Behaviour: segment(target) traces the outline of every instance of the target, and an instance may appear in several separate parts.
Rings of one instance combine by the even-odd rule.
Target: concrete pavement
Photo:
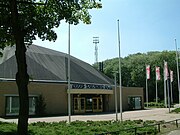
[[[153,120],[160,121],[164,120],[165,121],[169,121],[177,119],[180,119],[180,114],[170,113],[169,113],[167,108],[156,108],[152,109],[144,110],[133,111],[129,111],[123,112],[122,117],[123,115],[123,120],[135,120],[139,119],[146,120]],[[87,115],[89,114],[83,115],[72,115],[71,118],[72,121],[80,120],[81,121],[93,120],[94,121],[111,120],[115,120],[116,118],[116,117],[115,113],[111,113],[109,114],[99,114],[91,115],[93,114]],[[38,121],[49,122],[55,122],[64,121],[68,121],[68,116],[58,116],[54,117],[49,117],[33,118],[29,118],[29,123],[38,122]],[[6,119],[0,118],[0,121],[9,122],[13,122],[17,123],[17,119]],[[120,113],[118,113],[118,120],[120,116]]]

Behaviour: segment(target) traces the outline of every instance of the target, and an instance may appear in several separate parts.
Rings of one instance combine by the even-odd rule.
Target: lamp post
[[[120,47],[120,37],[119,24],[119,20],[117,20],[118,24],[118,39],[119,53],[119,82],[120,96],[120,119],[122,122],[122,90],[121,77],[121,55],[120,50],[121,52]]]
[[[114,91],[115,101],[115,109],[116,117],[116,121],[118,121],[118,116],[117,103],[117,81],[116,76],[117,72],[115,70],[114,75],[114,83],[115,87]]]

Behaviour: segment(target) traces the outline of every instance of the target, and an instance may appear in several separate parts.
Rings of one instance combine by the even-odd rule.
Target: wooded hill
[[[162,52],[155,52],[141,53],[133,54],[121,59],[121,63],[122,81],[122,86],[133,87],[143,87],[144,89],[144,96],[145,98],[146,78],[146,65],[150,65],[150,80],[148,80],[149,97],[149,101],[155,101],[156,79],[155,67],[157,66],[160,67],[160,72],[161,78],[162,79],[157,82],[158,88],[158,96],[162,102],[163,99],[164,101],[164,77],[163,73],[164,69],[164,60],[167,61],[168,67],[168,69],[173,71],[173,79],[174,79],[172,83],[173,93],[173,98],[174,102],[178,102],[178,98],[179,92],[178,94],[177,77],[177,70],[176,59],[176,55],[175,51],[164,51]],[[107,60],[103,61],[103,72],[108,76],[113,79],[114,79],[114,71],[119,71],[119,59],[117,58]],[[98,68],[98,64],[94,64],[94,67]],[[117,74],[117,80],[119,81],[118,76]]]

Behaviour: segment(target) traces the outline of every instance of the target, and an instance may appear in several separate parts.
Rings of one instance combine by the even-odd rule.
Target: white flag
[[[150,79],[150,65],[146,65],[146,79]]]
[[[156,80],[160,80],[160,67],[156,67]]]
[[[169,75],[168,70],[167,62],[165,60],[164,62],[164,76],[165,80],[167,80]]]
[[[170,81],[173,82],[173,71],[170,70]]]

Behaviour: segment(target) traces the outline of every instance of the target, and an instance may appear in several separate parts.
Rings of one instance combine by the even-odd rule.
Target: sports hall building
[[[67,54],[49,49],[34,45],[27,46],[26,56],[28,68],[28,73],[30,77],[30,82],[28,86],[29,92],[29,115],[36,115],[36,112],[38,101],[37,99],[41,96],[45,105],[45,110],[46,115],[68,115],[68,85],[67,80],[68,70],[68,54]],[[71,108],[72,114],[96,113],[99,112],[115,112],[115,92],[114,81],[106,76],[101,72],[97,70],[89,64],[76,58],[72,56],[70,58],[71,88],[70,90],[71,102]],[[18,91],[15,80],[15,76],[17,69],[15,54],[15,47],[13,46],[11,47],[6,47],[3,53],[3,57],[0,57],[0,117],[4,117],[9,116],[18,115],[19,107],[19,98]],[[123,110],[143,109],[144,105],[143,92],[143,88],[133,87],[122,87],[122,106]],[[117,87],[117,91],[118,109],[119,111],[119,87]]]

